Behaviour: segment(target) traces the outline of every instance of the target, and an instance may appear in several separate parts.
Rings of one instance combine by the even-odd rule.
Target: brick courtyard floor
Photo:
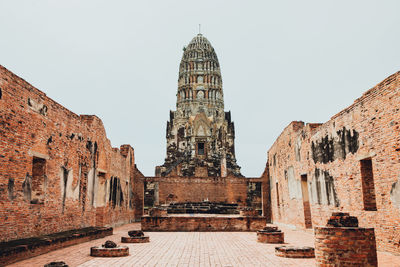
[[[96,258],[89,256],[91,246],[101,245],[107,240],[112,240],[120,244],[120,236],[127,236],[127,230],[140,229],[140,224],[136,224],[125,225],[114,229],[114,235],[58,250],[10,265],[11,266],[41,266],[52,261],[64,261],[70,266],[111,266],[115,267],[122,266],[274,266],[315,266],[315,259],[288,259],[274,256],[274,249],[276,245],[270,244],[262,244],[257,242],[256,233],[252,232],[147,232],[150,237],[150,243],[138,244],[127,244],[131,253],[128,257],[114,258]],[[285,233],[285,242],[290,245],[313,246],[314,239],[311,231],[292,230],[284,227],[280,227]],[[400,256],[395,256],[388,253],[378,253],[379,266],[395,267],[400,265]]]

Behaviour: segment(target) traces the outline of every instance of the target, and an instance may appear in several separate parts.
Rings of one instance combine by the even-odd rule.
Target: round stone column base
[[[378,266],[376,247],[376,242],[374,228],[346,227],[314,227],[315,239],[316,266]]]
[[[310,247],[303,247],[285,246],[275,247],[275,255],[280,257],[293,258],[313,258],[315,257],[314,248]]]
[[[115,248],[106,248],[99,246],[97,247],[91,247],[91,250],[90,255],[94,257],[119,257],[128,256],[129,254],[129,248],[126,246],[119,246]]]
[[[283,242],[284,244],[284,233],[282,232],[270,232],[258,231],[257,234],[257,241],[261,243],[282,244]]]

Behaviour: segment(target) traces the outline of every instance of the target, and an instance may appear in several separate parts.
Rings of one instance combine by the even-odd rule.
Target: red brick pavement
[[[42,266],[47,262],[63,260],[71,267],[78,266],[86,267],[93,266],[217,266],[294,266],[315,266],[315,259],[288,259],[275,256],[274,249],[276,245],[257,243],[256,233],[252,232],[151,232],[147,233],[150,237],[150,243],[136,244],[126,244],[130,249],[130,256],[118,258],[96,258],[89,256],[90,247],[104,243],[108,239],[120,243],[120,237],[127,234],[128,230],[141,228],[139,223],[119,227],[114,230],[114,235],[112,236],[88,242],[51,252],[40,256],[16,263],[9,266]],[[314,240],[312,231],[291,230],[285,227],[280,227],[285,233],[285,241],[290,245],[313,246]],[[379,266],[400,267],[400,257],[387,253],[378,253]]]

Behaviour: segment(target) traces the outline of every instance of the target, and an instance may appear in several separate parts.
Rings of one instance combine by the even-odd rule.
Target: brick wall
[[[259,178],[218,177],[211,178],[209,177],[146,177],[144,181],[158,184],[157,185],[158,191],[158,204],[164,204],[172,202],[200,202],[207,199],[211,202],[215,202],[236,203],[240,206],[253,206],[261,209],[262,196],[262,192],[257,193],[259,196],[250,197],[249,188],[251,188],[251,184],[255,187],[258,182],[260,189],[263,180]]]
[[[361,227],[371,227],[375,229],[378,250],[400,253],[400,97],[400,73],[396,73],[365,93],[350,106],[337,114],[324,124],[307,124],[295,121],[289,124],[282,132],[268,152],[267,172],[270,186],[272,221],[280,223],[294,225],[300,228],[323,225],[333,211],[350,212],[359,218]]]
[[[234,216],[230,217],[226,216],[221,217],[217,216],[213,217],[205,216],[173,216],[157,217],[143,216],[141,226],[143,231],[198,231],[202,232],[204,231],[208,232],[213,231],[256,231],[262,228],[266,224],[265,217],[258,216],[256,217],[244,217]]]
[[[93,115],[77,115],[49,98],[43,93],[0,65],[0,223],[1,241],[34,236],[90,226],[111,226],[129,222],[134,219],[134,206],[131,200],[134,176],[134,152],[131,146],[125,145],[119,149],[111,147],[101,120]]]

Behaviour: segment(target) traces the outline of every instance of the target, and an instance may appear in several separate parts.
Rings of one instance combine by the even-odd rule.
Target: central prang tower
[[[202,34],[197,34],[184,50],[180,65],[179,72],[176,111],[170,111],[170,119],[167,123],[166,135],[167,141],[167,154],[164,165],[156,167],[156,176],[215,177],[224,177],[228,175],[241,176],[240,169],[236,162],[234,144],[235,132],[230,112],[224,112],[224,105],[221,74],[218,59],[214,49],[209,42]]]

